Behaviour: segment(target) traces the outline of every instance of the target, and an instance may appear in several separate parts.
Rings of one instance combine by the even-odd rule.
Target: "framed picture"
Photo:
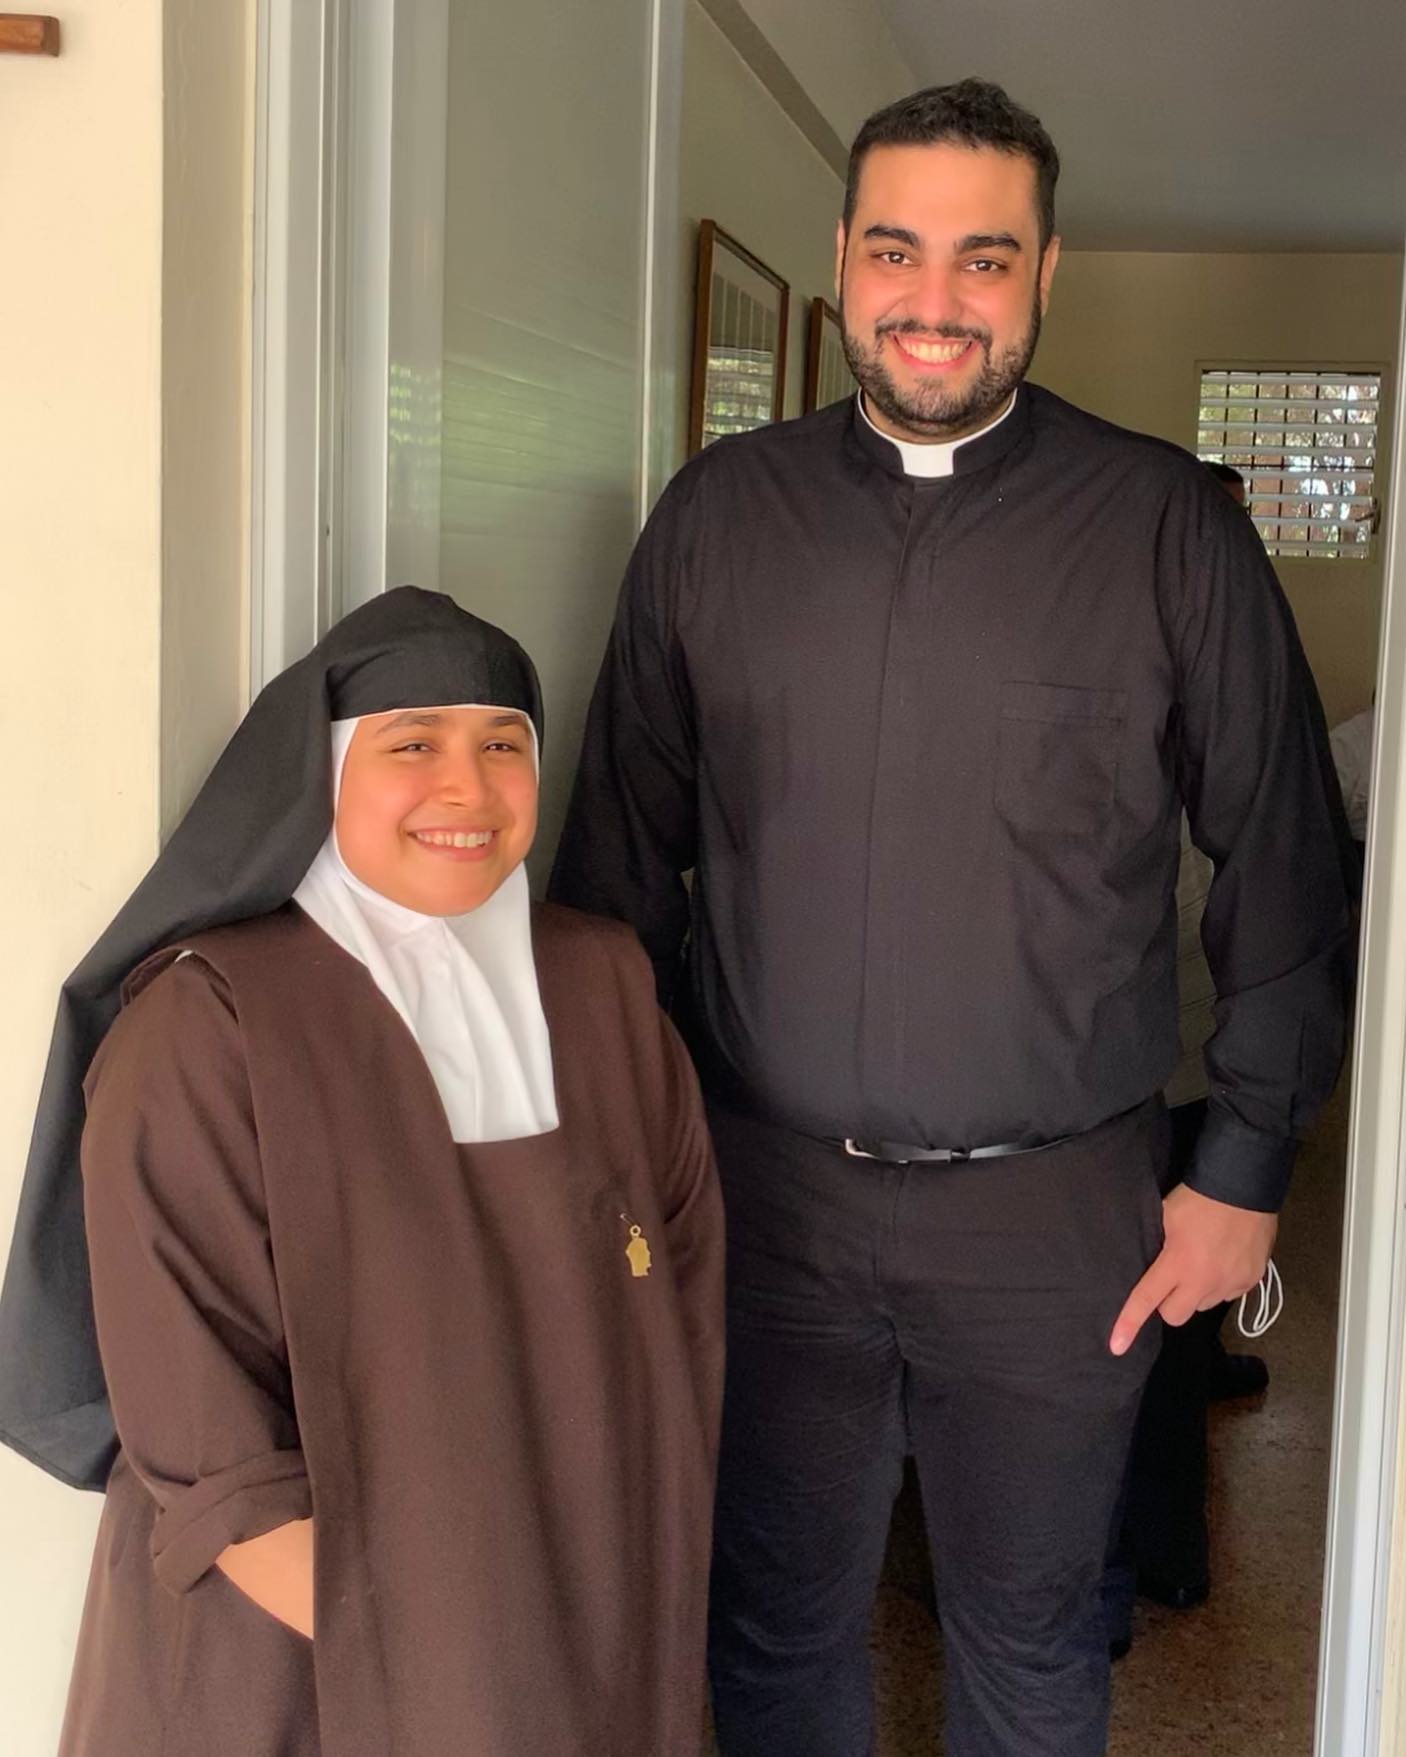
[[[745,432],[782,417],[789,305],[789,285],[710,219],[700,223],[689,444],[690,456],[723,435]]]
[[[806,414],[852,395],[856,387],[845,357],[839,313],[822,297],[815,297],[810,304],[804,407]]]

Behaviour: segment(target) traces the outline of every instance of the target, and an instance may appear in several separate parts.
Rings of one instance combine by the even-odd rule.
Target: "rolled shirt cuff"
[[[1212,1104],[1197,1143],[1191,1168],[1184,1181],[1187,1186],[1208,1197],[1238,1208],[1276,1214],[1286,1198],[1299,1142],[1251,1128]]]
[[[195,1482],[167,1504],[156,1521],[150,1543],[157,1579],[175,1594],[186,1592],[204,1575],[228,1546],[261,1536],[285,1524],[312,1516],[311,1492],[302,1449],[288,1449],[253,1458]]]

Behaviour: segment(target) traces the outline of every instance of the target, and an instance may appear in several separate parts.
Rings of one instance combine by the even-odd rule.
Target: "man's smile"
[[[941,339],[925,339],[912,335],[892,332],[890,338],[896,349],[906,362],[924,369],[945,369],[953,367],[966,357],[977,345],[975,338]]]

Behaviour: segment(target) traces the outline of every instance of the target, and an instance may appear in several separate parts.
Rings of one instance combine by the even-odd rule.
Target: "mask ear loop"
[[[1256,1340],[1264,1335],[1280,1317],[1284,1304],[1284,1291],[1282,1279],[1272,1258],[1257,1286],[1242,1294],[1239,1305],[1238,1326],[1242,1335],[1249,1340]],[[1254,1316],[1247,1321],[1247,1305],[1252,1296],[1257,1296]]]

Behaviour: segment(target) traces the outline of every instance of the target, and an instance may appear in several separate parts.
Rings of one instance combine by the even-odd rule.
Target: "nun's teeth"
[[[463,849],[487,846],[492,839],[493,832],[488,830],[477,832],[414,832],[415,838],[424,844],[439,847]]]

